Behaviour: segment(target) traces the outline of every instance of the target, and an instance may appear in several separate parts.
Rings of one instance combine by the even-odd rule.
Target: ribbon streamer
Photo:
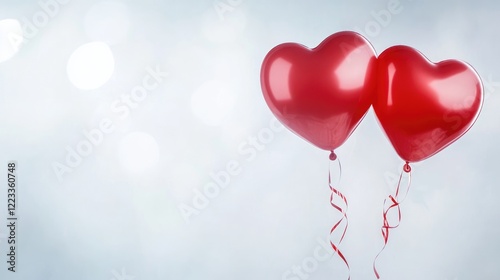
[[[332,151],[330,155],[330,160],[329,177],[328,179],[331,192],[330,199],[330,203],[332,207],[340,212],[342,216],[333,226],[330,231],[330,244],[334,251],[340,258],[345,264],[349,272],[348,280],[350,280],[350,268],[347,260],[344,255],[339,249],[341,243],[345,236],[348,226],[348,218],[346,212],[347,212],[348,204],[346,197],[337,189],[333,186],[332,181],[332,173],[331,171],[332,167],[332,163],[337,160],[338,164],[339,174],[339,179],[336,181],[339,182],[340,180],[342,170],[340,162],[337,158],[336,154]],[[334,243],[331,239],[333,234],[340,226],[345,220],[345,225],[342,232],[341,236],[338,242]],[[344,208],[340,205],[334,202],[336,197],[340,198],[343,203]]]
[[[389,197],[384,200],[383,221],[383,225],[381,228],[382,235],[384,240],[384,244],[382,248],[378,254],[377,254],[373,263],[373,268],[376,278],[380,280],[380,276],[376,268],[376,263],[379,256],[384,250],[388,242],[389,238],[389,234],[390,230],[398,227],[401,221],[402,217],[401,212],[400,205],[405,199],[409,191],[411,183],[411,167],[407,161],[400,174],[399,180],[396,188],[395,195],[389,195]],[[399,197],[402,179],[404,174],[408,174],[408,181],[404,195],[403,199],[399,201]],[[394,225],[390,225],[388,217],[389,212],[393,209],[397,212],[397,223]],[[386,207],[388,201],[391,203],[389,207]]]

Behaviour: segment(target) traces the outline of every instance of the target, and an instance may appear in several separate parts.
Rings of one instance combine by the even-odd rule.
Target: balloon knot
[[[331,161],[335,161],[337,158],[337,156],[333,150],[332,150],[329,156],[329,158]]]
[[[411,165],[410,167],[409,162],[406,162],[406,163],[403,168],[403,170],[407,173],[411,172]]]

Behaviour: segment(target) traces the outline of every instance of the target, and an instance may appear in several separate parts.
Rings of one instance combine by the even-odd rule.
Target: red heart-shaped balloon
[[[349,137],[366,113],[370,106],[376,89],[376,59],[374,50],[367,40],[355,32],[345,31],[331,35],[327,38],[316,48],[310,49],[296,43],[286,43],[273,48],[264,59],[261,72],[261,83],[264,96],[267,103],[274,115],[288,128],[319,148],[332,151],[341,145]]]
[[[432,63],[419,52],[409,46],[395,46],[386,50],[379,56],[377,70],[378,80],[377,93],[373,106],[377,117],[386,134],[400,157],[407,162],[416,162],[426,159],[440,151],[458,139],[473,125],[479,114],[482,105],[483,95],[483,88],[479,77],[472,67],[462,62],[454,60],[448,60],[436,64]]]

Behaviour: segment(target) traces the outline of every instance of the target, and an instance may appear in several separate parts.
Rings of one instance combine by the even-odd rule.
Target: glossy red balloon
[[[314,49],[309,49],[301,45],[293,43],[287,43],[277,46],[268,53],[264,60],[261,71],[261,83],[264,96],[267,103],[273,113],[285,126],[311,143],[322,149],[333,150],[340,146],[349,137],[366,113],[370,106],[376,89],[376,59],[374,50],[367,40],[355,32],[346,31],[333,34]]]
[[[473,125],[479,114],[482,105],[483,95],[483,88],[479,77],[472,67],[462,62],[454,60],[448,60],[436,64],[432,63],[419,52],[409,46],[394,46],[384,51],[378,58],[378,82],[377,93],[373,106],[377,117],[386,134],[400,157],[407,162],[416,162],[428,158],[437,153],[461,137]]]

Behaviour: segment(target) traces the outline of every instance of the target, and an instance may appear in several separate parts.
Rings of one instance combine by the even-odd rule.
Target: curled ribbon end
[[[406,162],[406,163],[403,168],[404,172],[408,173],[411,172],[411,165],[410,167],[409,162]]]
[[[329,156],[329,158],[331,161],[335,161],[337,158],[337,156],[333,150],[332,150]]]
[[[396,188],[395,195],[389,195],[388,200],[387,197],[384,201],[383,220],[383,224],[381,228],[384,244],[382,248],[375,258],[373,264],[373,268],[376,278],[380,280],[380,276],[376,268],[376,263],[379,256],[384,250],[389,240],[389,234],[390,230],[398,227],[401,221],[402,217],[400,206],[401,203],[405,198],[408,193],[410,187],[411,181],[411,168],[407,160],[401,172],[398,183]],[[406,188],[404,192],[404,196],[401,200],[399,197],[401,184],[403,177],[403,172],[408,173],[408,180]],[[393,209],[395,209],[397,216],[397,222],[394,226],[389,223],[389,212]],[[385,206],[388,201],[391,203],[389,206]]]
[[[330,163],[330,169],[328,179],[329,186],[331,191],[330,200],[330,205],[339,212],[340,212],[341,216],[339,220],[333,226],[330,231],[330,244],[334,252],[344,263],[349,271],[349,275],[348,280],[350,280],[350,269],[349,264],[344,254],[340,251],[339,247],[345,236],[348,226],[348,222],[347,211],[348,205],[347,198],[337,189],[336,189],[332,183],[331,177],[331,167],[332,163]],[[339,239],[336,243],[332,241],[332,234],[338,230],[341,234]],[[329,159],[333,162],[338,158],[332,149]],[[339,159],[338,165],[341,174],[341,167]],[[339,203],[335,202],[340,199]],[[343,224],[343,230],[341,228]]]

